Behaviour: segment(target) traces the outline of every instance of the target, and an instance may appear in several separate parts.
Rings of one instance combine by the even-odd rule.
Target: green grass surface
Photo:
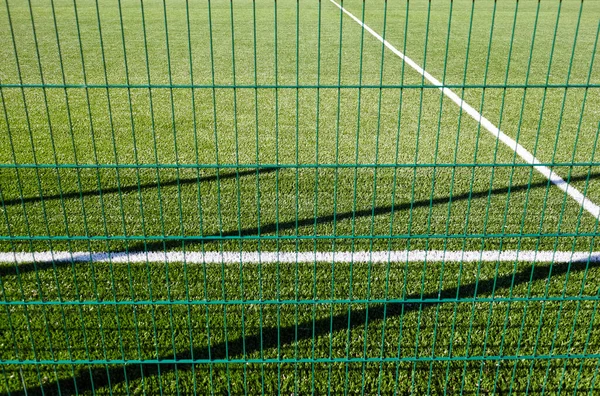
[[[442,277],[440,263],[430,263],[425,274],[422,265],[373,265],[370,269],[370,299],[403,298],[407,304],[355,303],[266,304],[220,305],[222,299],[275,300],[348,299],[351,288],[353,299],[367,299],[368,265],[355,263],[351,282],[349,264],[316,264],[248,265],[240,266],[200,265],[114,265],[112,271],[108,264],[83,265],[76,268],[77,292],[71,266],[39,270],[39,280],[32,271],[22,276],[25,299],[56,301],[59,293],[65,299],[131,301],[132,292],[137,300],[185,300],[189,298],[201,302],[207,297],[215,303],[210,305],[137,305],[47,306],[9,307],[12,322],[3,321],[3,356],[16,354],[22,359],[171,359],[273,359],[360,359],[352,364],[265,364],[265,376],[261,377],[261,364],[213,364],[211,376],[207,364],[192,366],[188,364],[162,366],[158,377],[156,365],[146,365],[143,379],[138,365],[128,367],[126,380],[120,365],[108,365],[115,392],[124,393],[127,380],[132,392],[156,393],[160,382],[167,392],[192,391],[194,372],[198,389],[203,394],[209,385],[216,393],[260,392],[262,379],[267,393],[275,392],[279,382],[284,393],[311,391],[313,377],[319,394],[330,388],[337,394],[346,387],[358,391],[363,380],[367,392],[409,392],[414,377],[413,391],[423,393],[430,383],[432,393],[447,388],[450,393],[459,393],[464,375],[464,391],[472,393],[479,383],[483,392],[507,391],[511,383],[514,391],[556,391],[560,385],[572,392],[580,372],[579,390],[590,389],[598,359],[535,360],[475,361],[431,362],[431,357],[448,356],[451,344],[452,356],[499,356],[598,353],[597,301],[507,301],[514,278],[513,296],[557,296],[596,295],[598,289],[591,280],[598,274],[597,266],[554,264],[549,283],[549,265],[511,264],[463,264],[459,290],[457,275],[460,265],[447,263]],[[73,391],[72,368],[58,365],[58,373],[44,365],[40,369],[46,391],[57,392],[56,375],[63,390]],[[87,390],[108,384],[103,366],[92,367],[93,382],[86,367],[73,367],[80,388]],[[21,388],[21,374],[35,393],[37,378],[35,367],[5,367],[10,388]],[[6,298],[17,299],[22,295],[15,278],[14,270],[3,269]],[[377,360],[362,366],[361,358],[392,359],[381,367]],[[439,289],[444,302],[419,304],[418,299],[437,299]],[[494,296],[498,302],[472,302],[473,295],[483,298]],[[407,361],[394,364],[399,352]],[[413,357],[424,358],[413,367]],[[37,345],[34,353],[31,344],[32,335]],[[386,292],[386,276],[390,285]]]
[[[328,251],[405,249],[597,251],[597,220],[460,110],[419,75],[330,2],[210,1],[198,1],[27,1],[5,0],[0,8],[0,140],[1,251],[121,251],[125,250]],[[511,263],[271,264],[79,264],[39,262],[19,265],[0,264],[3,304],[0,315],[0,360],[73,360],[188,359],[180,364],[111,365],[2,365],[3,392],[158,392],[271,393],[348,392],[481,393],[593,391],[600,351],[595,342],[598,267],[592,264]],[[346,0],[344,6],[367,24],[538,157],[592,200],[600,203],[597,143],[600,112],[600,62],[597,55],[599,2],[457,1],[410,2],[408,22],[405,2],[376,3]],[[58,301],[89,301],[91,305],[62,304]],[[46,305],[25,305],[18,301],[46,301]],[[501,299],[474,302],[473,297]],[[205,361],[190,366],[189,358]]]

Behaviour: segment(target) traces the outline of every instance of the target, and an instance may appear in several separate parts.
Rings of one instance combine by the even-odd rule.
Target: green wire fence
[[[599,279],[600,159],[596,154],[600,127],[600,3],[587,0],[433,0],[427,1],[301,0],[3,0],[0,9],[0,206],[0,358],[1,394],[349,394],[595,394],[600,361]]]

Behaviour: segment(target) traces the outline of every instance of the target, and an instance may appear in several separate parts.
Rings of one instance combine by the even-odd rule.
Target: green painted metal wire
[[[0,140],[0,394],[564,394],[594,394],[600,365],[598,231],[600,216],[598,141],[600,105],[600,3],[589,1],[499,1],[223,0],[2,0],[0,23]]]

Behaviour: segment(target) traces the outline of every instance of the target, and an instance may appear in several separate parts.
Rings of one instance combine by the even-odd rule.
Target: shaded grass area
[[[364,264],[235,265],[170,265],[81,265],[29,274],[4,276],[3,299],[55,301],[59,293],[65,301],[80,295],[83,300],[100,301],[96,305],[12,306],[3,308],[3,356],[24,359],[196,359],[302,359],[421,358],[422,362],[375,362],[334,363],[302,364],[176,364],[82,367],[74,366],[75,374],[67,367],[40,367],[41,384],[46,391],[99,389],[110,385],[114,392],[126,388],[155,392],[161,385],[170,393],[178,386],[191,391],[194,383],[202,389],[210,383],[216,392],[259,392],[263,381],[266,391],[280,386],[289,391],[325,390],[329,384],[336,393],[347,387],[354,392],[364,385],[369,392],[391,392],[395,385],[400,392],[442,389],[476,391],[478,383],[482,390],[506,391],[511,385],[515,391],[572,389],[579,377],[579,390],[592,386],[596,362],[590,359],[529,360],[527,356],[598,354],[596,315],[597,301],[506,301],[505,297],[597,296],[597,288],[591,280],[597,275],[597,265],[584,263],[562,264],[464,263],[461,267],[454,263],[370,265]],[[150,299],[157,301],[188,299],[197,301],[226,299],[234,305],[103,305],[102,301],[128,301]],[[30,391],[40,390],[35,368],[26,366],[20,374],[16,367],[6,366],[5,379],[11,389],[22,389],[21,374]],[[475,362],[430,362],[429,357],[526,356],[515,360]],[[236,301],[261,298],[280,299],[318,300],[309,304],[253,304]],[[350,297],[357,299],[403,298],[407,303],[343,303],[338,300]],[[499,302],[470,302],[472,297],[495,297]],[[421,303],[413,300],[441,298],[440,302]],[[333,303],[317,302],[333,298]]]
[[[111,241],[54,241],[50,244],[42,241],[3,243],[3,251],[18,250],[131,251],[181,249],[181,236],[204,237],[186,246],[190,250],[239,250],[239,243],[243,240],[245,250],[275,250],[278,246],[283,250],[335,250],[396,249],[431,249],[467,250],[492,249],[589,250],[596,227],[592,217],[546,180],[524,167],[433,168],[336,169],[268,169],[232,171],[180,169],[142,170],[120,169],[118,180],[114,170],[18,170],[22,188],[14,183],[16,170],[3,170],[2,195],[5,207],[5,221],[0,226],[4,235],[37,236],[77,235],[112,236]],[[571,178],[588,185],[598,175],[589,169]],[[172,238],[164,243],[159,239],[123,241],[119,236],[165,236]],[[265,238],[259,241],[257,237],[280,237],[279,241]],[[42,199],[37,184],[38,175],[41,181]],[[96,188],[99,179],[102,184],[102,192]],[[64,187],[58,188],[58,175]]]

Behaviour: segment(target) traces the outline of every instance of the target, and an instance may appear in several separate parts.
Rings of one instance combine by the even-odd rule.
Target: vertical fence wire
[[[417,2],[232,0],[3,0],[0,21],[0,100],[2,104],[0,162],[0,362],[3,394],[155,393],[300,394],[527,394],[594,393],[600,362],[596,311],[600,302],[597,205],[599,110],[598,48],[600,7],[593,2],[479,2],[463,0]]]

